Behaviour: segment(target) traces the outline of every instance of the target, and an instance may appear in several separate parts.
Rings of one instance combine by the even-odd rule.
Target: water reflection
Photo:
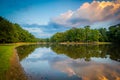
[[[109,53],[111,59],[115,60],[120,62],[120,46],[118,45],[113,45],[115,46],[110,46],[108,53]]]
[[[119,80],[120,78],[120,67],[119,69],[120,64],[119,62],[120,56],[119,52],[120,52],[117,48],[113,49],[114,47],[111,45],[79,45],[75,46],[67,45],[31,45],[27,46],[22,46],[17,48],[18,50],[19,55],[21,59],[21,65],[22,65],[30,80],[108,80]]]
[[[52,50],[58,54],[64,54],[70,57],[75,59],[79,58],[83,58],[87,61],[91,61],[90,60],[91,57],[102,58],[107,58],[108,56],[109,55],[112,60],[114,60],[119,61],[120,59],[120,47],[119,46],[115,46],[114,44],[114,46],[110,45],[67,45],[69,46],[63,45],[54,45],[50,48],[52,48]]]
[[[37,48],[39,47],[43,48],[41,47],[49,47],[49,45],[44,45],[40,44],[42,45],[28,45],[20,46],[16,48],[18,53],[20,54],[18,54],[19,56],[20,61],[25,58]]]

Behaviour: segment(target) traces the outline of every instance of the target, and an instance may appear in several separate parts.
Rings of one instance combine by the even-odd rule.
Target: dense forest
[[[36,41],[36,38],[31,34],[27,31],[21,28],[20,25],[16,24],[14,24],[10,22],[2,17],[0,17],[0,43],[7,43],[22,42],[32,42]]]
[[[120,39],[120,24],[112,26],[111,25],[108,29],[104,28],[96,29],[91,29],[90,26],[86,26],[83,28],[73,28],[64,32],[58,32],[51,37],[50,40],[50,41],[55,42],[93,42],[97,41],[104,42],[110,42],[119,43]]]

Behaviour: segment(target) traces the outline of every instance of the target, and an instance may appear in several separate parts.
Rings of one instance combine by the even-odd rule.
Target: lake
[[[10,78],[12,77],[7,76],[12,72],[12,74],[16,74],[18,73],[19,75],[12,76],[13,78],[17,77],[17,79],[15,80],[120,80],[120,48],[119,46],[111,45],[69,45],[53,45],[46,44],[48,45],[26,45],[20,46],[16,48],[18,54],[15,56],[17,56],[19,60],[15,62],[14,61],[16,60],[13,60],[15,68],[11,70],[7,71],[7,75],[4,76]],[[2,79],[4,79],[5,80],[3,76]],[[21,78],[23,79],[18,79]]]

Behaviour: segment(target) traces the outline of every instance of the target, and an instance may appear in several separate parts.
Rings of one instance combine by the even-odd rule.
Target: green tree
[[[92,35],[90,37],[91,41],[99,41],[99,34],[100,34],[98,30],[94,29],[93,31],[92,29],[90,34]]]
[[[14,24],[5,19],[4,18],[0,17],[0,43],[6,43],[21,42],[31,42],[36,41],[36,38],[31,34],[27,31],[21,28],[20,25],[16,24]]]
[[[83,42],[90,41],[88,42],[92,41],[91,42],[95,41],[99,41],[99,34],[100,34],[98,30],[96,29],[90,29],[90,26],[85,26],[85,28],[73,28],[64,32],[60,32],[55,34],[51,37],[51,41],[54,42],[68,42],[66,41],[73,42]]]
[[[101,28],[99,29],[98,29],[100,33],[100,36],[99,41],[105,42],[103,41],[108,41],[107,30],[106,28]]]
[[[64,33],[59,33],[61,32],[55,34],[51,37],[51,41],[54,42],[63,42],[65,38],[64,37]]]
[[[109,40],[115,43],[119,43],[120,39],[120,24],[112,26],[109,27],[108,36]]]
[[[86,26],[84,27],[85,29],[85,33],[86,37],[85,41],[88,42],[86,41],[90,41],[90,34],[91,36],[90,32],[91,34],[90,26]]]

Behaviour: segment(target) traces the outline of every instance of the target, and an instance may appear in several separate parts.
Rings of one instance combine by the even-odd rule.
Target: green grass
[[[13,45],[0,45],[0,73],[2,73],[7,70],[9,69],[10,65],[10,59],[14,51],[14,47],[16,46]]]
[[[14,54],[14,49],[19,46],[24,45],[35,44],[37,43],[13,43],[11,44],[0,44],[0,74],[1,74],[8,70],[10,66],[10,60],[12,56],[13,52]]]
[[[107,44],[113,44],[110,42],[61,42],[58,44],[66,44],[64,45],[68,44],[72,45],[77,44],[91,44],[96,45],[94,44],[98,45],[100,45],[104,44],[102,45]]]

